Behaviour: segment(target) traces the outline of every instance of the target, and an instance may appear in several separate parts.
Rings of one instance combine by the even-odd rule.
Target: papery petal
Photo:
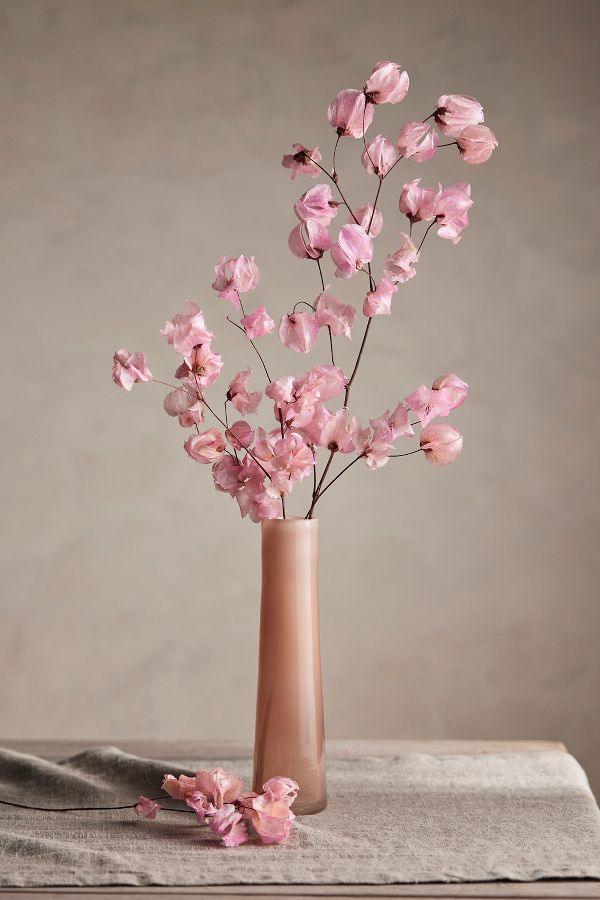
[[[456,139],[463,160],[468,163],[474,165],[483,163],[489,159],[494,149],[498,146],[498,142],[492,131],[486,125],[470,125],[462,130]]]
[[[367,206],[354,210],[348,221],[350,224],[354,222],[359,224],[371,238],[377,237],[380,233],[383,227],[384,221],[381,211],[376,207],[374,213],[372,204],[368,204]]]
[[[306,191],[294,205],[294,210],[298,218],[303,222],[314,221],[322,225],[329,225],[333,218],[337,215],[338,209],[338,203],[333,200],[330,185],[323,184],[319,184]]]
[[[394,104],[404,100],[409,88],[409,77],[407,72],[398,64],[388,61],[383,61],[377,63],[365,85],[364,90],[368,100],[374,104],[389,103]]]
[[[444,391],[452,410],[461,406],[466,400],[468,396],[468,384],[453,373],[449,373],[440,376],[432,383],[432,390]]]
[[[188,438],[184,444],[184,448],[190,458],[197,462],[205,464],[210,464],[216,461],[225,452],[225,441],[222,434],[216,429],[210,429],[205,432],[193,435]]]
[[[299,258],[306,259],[320,259],[323,255],[325,251],[331,247],[331,237],[326,227],[312,220],[297,225],[291,232],[288,239],[288,245],[291,252]]]
[[[337,131],[338,135],[361,138],[371,123],[373,118],[373,105],[367,101],[364,92],[349,89],[340,91],[328,109],[328,121]]]
[[[366,171],[371,174],[375,174],[382,178],[385,177],[398,160],[399,156],[398,150],[390,140],[382,135],[379,135],[371,141],[363,151],[361,158],[361,162]]]
[[[138,816],[154,820],[158,812],[161,808],[159,804],[155,801],[142,795],[141,794],[135,806],[135,811]]]
[[[321,161],[322,157],[318,147],[311,149],[304,147],[302,144],[296,143],[292,145],[295,153],[282,156],[282,166],[291,170],[291,178],[295,179],[302,173],[314,178],[319,176],[320,170],[316,164]]]
[[[435,119],[440,131],[447,136],[457,137],[463,129],[470,125],[476,125],[484,121],[484,113],[481,104],[474,98],[464,95],[452,94],[439,97],[436,104]]]
[[[313,347],[317,337],[319,329],[319,325],[314,314],[300,312],[287,315],[282,317],[279,329],[279,337],[283,345],[297,352],[308,353]]]
[[[333,335],[338,336],[344,335],[351,339],[351,331],[356,319],[356,309],[352,306],[343,303],[334,296],[323,291],[319,296],[316,303],[316,320],[320,327],[330,327]]]
[[[391,300],[394,294],[398,291],[398,286],[388,278],[382,277],[376,287],[376,290],[367,294],[363,304],[363,312],[366,317],[372,317],[378,315],[391,315]]]
[[[401,128],[397,140],[396,145],[403,158],[419,162],[429,161],[435,154],[439,141],[437,133],[428,123],[420,121],[412,121],[407,123]]]
[[[420,437],[420,445],[428,462],[434,465],[445,465],[454,461],[461,453],[463,441],[462,435],[450,425],[433,423],[424,428]]]
[[[141,352],[129,353],[131,352],[124,348],[115,352],[113,359],[112,376],[114,383],[130,392],[135,383],[140,382],[149,382],[154,378],[148,367],[145,355]]]
[[[360,269],[364,268],[365,264],[371,261],[373,254],[373,246],[371,238],[362,227],[356,224],[345,224],[340,230],[337,242],[331,246],[331,256],[337,268],[335,274],[339,278],[350,278]]]
[[[275,322],[268,314],[264,306],[260,306],[253,312],[241,318],[241,325],[245,330],[248,338],[252,339],[263,336],[272,332],[275,327]]]
[[[396,283],[403,283],[413,277],[416,273],[413,267],[418,260],[418,252],[416,247],[410,236],[404,233],[400,235],[403,239],[403,244],[395,253],[388,255],[384,264],[383,269],[384,276],[390,281]]]

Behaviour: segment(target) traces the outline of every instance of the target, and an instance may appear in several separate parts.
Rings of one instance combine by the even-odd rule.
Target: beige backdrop
[[[404,163],[386,185],[387,242],[404,224],[394,215],[402,182],[470,179],[475,199],[471,227],[459,247],[435,238],[427,243],[417,278],[399,292],[391,320],[377,320],[353,397],[357,414],[377,415],[421,382],[453,369],[471,384],[471,400],[453,419],[466,436],[462,459],[452,467],[434,470],[417,455],[373,473],[359,467],[322,501],[322,633],[328,734],[332,736],[564,739],[600,786],[598,535],[598,379],[597,216],[598,2],[334,0],[4,0],[0,4],[1,78],[2,354],[3,589],[0,630],[0,733],[7,737],[252,737],[259,593],[257,527],[239,518],[235,504],[212,489],[210,473],[184,457],[182,430],[161,412],[162,388],[140,387],[129,397],[110,382],[110,357],[115,347],[145,348],[156,376],[170,376],[174,359],[158,328],[190,298],[203,304],[230,375],[254,360],[210,288],[213,264],[222,253],[256,253],[263,275],[255,298],[279,316],[297,300],[317,294],[317,272],[286,252],[294,200],[309,182],[291,182],[278,161],[294,140],[332,151],[325,107],[340,88],[361,85],[377,59],[398,59],[411,72],[412,88],[404,105],[380,109],[373,134],[427,114],[442,92],[471,92],[481,99],[502,147],[486,167],[467,167],[448,149],[426,168]],[[347,139],[340,148],[339,168],[357,205],[372,196],[374,184],[356,163],[360,144]],[[275,339],[263,343],[272,368],[280,374],[307,361],[277,349]],[[344,297],[362,300],[357,279],[339,289]],[[347,368],[357,342],[339,349]]]

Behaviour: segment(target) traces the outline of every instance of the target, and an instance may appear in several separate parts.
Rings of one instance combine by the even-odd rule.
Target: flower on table
[[[135,806],[135,811],[138,816],[149,819],[154,820],[161,808],[159,804],[155,801],[142,795],[141,794]]]
[[[249,257],[244,255],[236,257],[222,257],[214,269],[216,277],[212,285],[213,289],[218,292],[219,298],[229,300],[237,310],[240,310],[240,303],[239,294],[255,289],[259,282],[260,272],[253,256]]]
[[[135,383],[142,382],[148,382],[154,379],[148,367],[145,355],[141,352],[132,353],[128,350],[124,348],[115,352],[113,359],[112,378],[116,385],[130,391]]]
[[[310,149],[299,143],[292,144],[294,153],[284,155],[282,159],[282,166],[291,170],[291,178],[295,179],[301,174],[306,174],[314,178],[318,177],[320,173],[320,168],[315,164],[321,161],[322,157],[318,147]]]

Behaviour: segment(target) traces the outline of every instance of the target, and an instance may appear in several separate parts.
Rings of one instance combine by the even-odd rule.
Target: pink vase
[[[262,587],[253,788],[259,793],[265,780],[277,775],[290,777],[299,783],[299,795],[292,809],[298,814],[318,813],[326,807],[325,746],[319,635],[317,572],[318,546],[318,520],[291,518],[262,521]]]

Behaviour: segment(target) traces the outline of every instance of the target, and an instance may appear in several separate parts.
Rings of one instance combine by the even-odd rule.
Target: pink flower
[[[163,407],[169,416],[178,418],[179,422],[182,427],[191,427],[195,424],[198,425],[203,422],[203,413],[202,402],[197,393],[189,384],[170,392],[165,398],[163,402]]]
[[[242,488],[242,483],[239,478],[240,474],[241,466],[233,457],[228,454],[224,454],[214,464],[212,468],[212,473],[216,491],[227,493],[234,498]]]
[[[295,152],[292,154],[284,155],[282,159],[282,166],[292,170],[291,178],[296,179],[301,173],[309,175],[311,177],[319,177],[320,171],[316,164],[322,159],[318,146],[310,150],[298,142],[292,145]]]
[[[191,373],[189,380],[194,389],[198,387],[204,388],[213,384],[217,379],[223,367],[222,357],[211,350],[210,345],[205,344],[191,350],[186,361]]]
[[[459,456],[462,449],[463,439],[461,434],[452,426],[445,424],[430,424],[421,432],[420,445],[428,462],[434,465],[445,465],[451,463]]]
[[[312,220],[300,224],[293,229],[288,238],[288,246],[292,253],[297,257],[303,259],[320,259],[323,255],[331,246],[331,238],[327,228]]]
[[[281,502],[279,498],[275,498],[268,493],[261,482],[251,478],[242,487],[236,496],[242,518],[248,516],[252,522],[258,523],[263,520],[281,517]]]
[[[229,399],[240,414],[245,415],[256,412],[261,399],[261,392],[248,392],[248,382],[252,374],[252,369],[249,368],[241,372],[237,373],[228,386],[227,395],[227,399]]]
[[[189,365],[194,348],[201,346],[210,348],[214,335],[206,328],[202,310],[194,303],[187,301],[187,313],[175,315],[173,319],[165,323],[161,333],[166,336],[168,342],[178,354],[182,356]]]
[[[368,293],[363,304],[363,312],[366,317],[372,317],[378,315],[391,315],[391,300],[393,295],[397,292],[398,288],[394,282],[384,276],[376,286],[376,290]]]
[[[371,261],[373,253],[373,247],[371,238],[359,224],[345,224],[340,230],[337,242],[331,246],[331,256],[337,268],[335,274],[339,278],[350,278],[367,263]]]
[[[320,327],[330,327],[333,335],[338,336],[344,335],[351,339],[351,330],[355,322],[356,316],[356,310],[354,306],[344,304],[333,295],[323,292],[318,297],[316,303],[316,320]]]
[[[130,391],[135,383],[140,382],[148,382],[154,378],[148,367],[144,353],[140,352],[131,353],[127,349],[123,348],[115,352],[113,358],[112,379],[116,385]]]
[[[161,807],[158,803],[142,795],[141,794],[135,807],[135,811],[138,816],[150,819],[155,819],[157,814]]]
[[[223,807],[218,809],[208,820],[210,830],[217,836],[222,838],[222,842],[225,847],[235,847],[240,845],[248,840],[248,835],[245,823],[242,820],[242,814],[238,812],[233,804],[225,804]]]
[[[294,420],[294,427],[302,436],[306,443],[313,447],[318,445],[319,443],[322,430],[326,423],[331,419],[333,414],[320,402],[316,402],[310,409],[310,413],[311,417],[300,427]]]
[[[226,437],[230,444],[237,450],[246,450],[252,445],[254,438],[254,430],[250,424],[243,420],[239,420],[232,424],[226,432]]]
[[[484,121],[483,109],[480,103],[473,98],[465,95],[453,94],[440,96],[436,104],[435,119],[440,131],[445,135],[457,137],[463,129],[470,125],[476,125]]]
[[[308,353],[312,348],[316,340],[319,329],[319,325],[314,314],[301,312],[282,316],[279,331],[279,337],[283,345],[297,352]]]
[[[311,473],[315,463],[314,456],[311,450],[305,443],[300,435],[287,429],[284,438],[279,437],[278,431],[268,434],[262,429],[258,429],[255,451],[258,458],[265,463],[271,474],[271,487],[267,486],[267,492],[271,494],[271,488],[278,494],[291,492],[292,482],[302,480]]]
[[[226,804],[235,802],[243,791],[243,783],[239,777],[218,767],[211,771],[201,769],[197,770],[195,778],[196,789],[203,794],[219,808]]]
[[[275,327],[275,323],[272,318],[268,315],[265,306],[260,306],[253,312],[241,318],[241,323],[245,330],[247,338],[252,339],[263,336],[272,332]]]
[[[303,222],[314,221],[322,225],[329,225],[332,220],[337,214],[338,208],[338,203],[332,199],[331,187],[325,184],[319,184],[306,191],[294,205],[294,210],[298,218]]]
[[[361,443],[362,435],[359,421],[349,413],[345,407],[333,414],[322,429],[318,443],[332,452],[350,453],[358,449]]]
[[[394,283],[404,283],[417,274],[412,266],[418,261],[418,254],[417,249],[411,238],[404,233],[400,235],[403,239],[403,245],[395,252],[387,257],[383,267],[384,276]]]
[[[328,109],[328,121],[337,131],[339,136],[351,136],[355,138],[361,138],[373,120],[373,105],[367,101],[364,92],[349,89],[340,91]]]
[[[390,414],[386,412],[384,415],[387,416],[387,421],[392,431],[394,441],[399,437],[407,437],[414,436],[414,430],[410,424],[407,410],[400,401],[395,410]]]
[[[470,164],[479,164],[483,163],[489,159],[494,149],[498,146],[498,142],[492,131],[486,125],[470,125],[461,131],[457,138],[457,143],[462,157],[464,161]]]
[[[285,843],[289,836],[292,826],[295,817],[290,808],[292,801],[289,797],[275,800],[270,792],[259,796],[244,798],[248,805],[244,807],[244,816],[250,823],[260,838],[263,844],[278,844]]]
[[[409,77],[406,71],[398,64],[387,61],[377,63],[365,85],[364,92],[368,101],[375,104],[390,103],[394,104],[404,100],[409,88]]]
[[[196,813],[198,822],[204,824],[207,816],[212,815],[216,813],[216,809],[208,800],[204,794],[199,791],[195,791],[184,799],[186,803]]]
[[[273,801],[284,800],[288,800],[293,803],[298,795],[299,787],[297,783],[290,778],[279,776],[275,776],[268,780],[263,786],[263,790],[268,800]]]
[[[347,379],[341,369],[334,365],[316,365],[304,374],[296,378],[293,383],[293,397],[310,395],[312,398],[324,401],[334,398],[342,393],[347,383]]]
[[[468,211],[473,204],[470,185],[466,183],[456,183],[445,188],[439,192],[436,198],[434,211],[437,221],[441,226],[437,232],[440,237],[452,240],[455,245],[461,238],[461,232],[468,224]]]
[[[453,395],[449,392],[442,390],[427,389],[425,385],[423,384],[405,398],[405,402],[409,409],[416,413],[423,427],[425,427],[431,420],[437,416],[447,416],[453,407],[452,404]]]
[[[213,428],[201,433],[190,436],[183,445],[189,457],[200,463],[207,464],[215,462],[225,451],[225,441],[222,434],[218,430]]]
[[[376,174],[381,178],[385,177],[393,166],[399,159],[399,154],[396,148],[390,140],[382,135],[377,135],[367,146],[363,151],[361,158],[362,165],[369,174]]]
[[[162,785],[162,790],[174,799],[179,800],[187,800],[197,789],[195,776],[180,775],[178,779],[171,774],[165,774]]]
[[[288,403],[292,401],[293,395],[294,376],[283,376],[268,385],[265,391],[266,396],[273,400],[278,408],[282,407],[284,403]]]
[[[403,157],[418,162],[427,162],[435,155],[439,141],[437,133],[428,123],[417,121],[412,121],[405,124],[400,130],[396,144],[398,149]]]
[[[437,378],[432,385],[432,390],[443,391],[451,404],[450,408],[455,409],[461,406],[466,400],[468,396],[468,384],[453,373],[449,373]]]
[[[367,206],[354,210],[348,221],[350,224],[354,222],[360,225],[365,231],[369,235],[373,238],[378,236],[382,229],[384,223],[383,216],[380,210],[376,208],[374,214],[372,204],[368,204]]]
[[[388,420],[388,413],[386,413],[378,419],[370,420],[371,427],[372,431],[364,451],[365,459],[368,467],[372,469],[377,469],[382,467],[388,462],[390,454],[393,450],[393,442],[394,438],[392,430]]]
[[[239,293],[247,292],[254,289],[258,285],[260,274],[254,258],[243,255],[237,257],[222,257],[214,269],[216,276],[211,288],[218,292],[219,298],[231,301],[236,309],[240,309]]]
[[[420,177],[404,185],[399,201],[399,206],[400,212],[404,213],[412,223],[429,220],[433,219],[436,213],[436,202],[439,196],[439,192],[419,187]]]

